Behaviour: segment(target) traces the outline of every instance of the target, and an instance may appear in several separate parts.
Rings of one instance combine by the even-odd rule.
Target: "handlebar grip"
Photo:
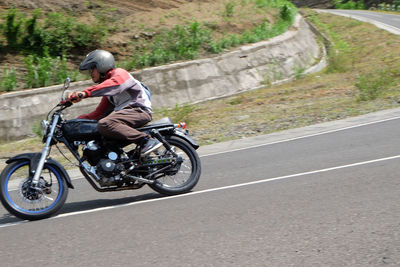
[[[58,104],[63,105],[67,105],[69,106],[73,104],[72,101],[77,99],[79,98],[74,97],[72,98],[68,98],[64,100],[60,101],[60,103]]]
[[[72,103],[71,99],[68,99],[60,101],[60,103],[56,106],[60,106],[69,107],[73,105],[73,101]]]
[[[74,100],[83,99],[84,95],[83,93],[79,93],[77,97],[71,97],[64,100],[60,101],[59,105],[66,105],[70,106],[72,105]]]

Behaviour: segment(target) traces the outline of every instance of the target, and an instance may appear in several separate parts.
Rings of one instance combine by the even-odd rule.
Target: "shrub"
[[[14,8],[8,9],[4,17],[5,19],[5,24],[3,27],[3,32],[5,36],[7,41],[7,45],[10,49],[14,49],[18,48],[19,38],[21,36],[22,26],[24,20],[23,19],[15,7]]]
[[[156,36],[154,43],[150,48],[150,52],[146,52],[141,55],[136,55],[134,56],[132,65],[136,67],[153,66],[157,64],[161,64],[176,60],[187,59],[193,59],[197,56],[199,51],[202,46],[210,42],[212,38],[210,31],[195,21],[191,24],[186,26],[175,26],[172,30],[166,31]]]
[[[35,10],[33,16],[25,21],[25,34],[22,39],[22,47],[28,50],[32,50],[36,53],[43,53],[42,44],[43,42],[42,31],[39,25],[38,24],[38,20],[40,16],[40,10]]]
[[[6,68],[3,71],[3,75],[2,79],[0,83],[0,91],[11,91],[15,89],[17,84],[16,73],[15,68],[10,68],[12,69]]]
[[[101,44],[101,43],[111,27],[107,27],[107,16],[100,16],[96,17],[96,21],[90,25],[77,22],[75,18],[64,13],[54,12],[46,14],[46,18],[39,22],[39,18],[43,17],[40,9],[35,10],[32,16],[28,18],[26,14],[20,13],[17,9],[13,8],[6,11],[6,14],[3,16],[5,21],[1,26],[3,33],[7,41],[6,48],[12,51],[24,51],[27,53],[32,53],[43,56],[46,46],[49,53],[54,56],[68,53],[73,47],[86,49],[95,47]]]
[[[34,133],[37,137],[42,138],[43,136],[41,124],[41,121],[35,121],[31,127],[32,133]]]
[[[350,0],[351,1],[341,0],[335,0],[334,3],[335,8],[340,9],[366,9],[366,7],[363,1],[361,0],[357,1],[357,2]]]
[[[49,55],[48,49],[45,49],[44,56],[42,57],[34,55],[30,55],[25,58],[25,63],[28,73],[26,76],[26,86],[29,88],[33,88],[37,87],[48,86],[52,84],[62,83],[66,77],[70,77],[73,80],[75,80],[77,76],[77,71],[68,71],[66,64],[66,58],[64,55],[61,57],[54,57],[54,58]]]
[[[280,18],[287,21],[291,20],[293,18],[292,11],[291,7],[287,4],[284,4],[280,9]]]
[[[51,12],[53,13],[49,13],[44,23],[41,35],[42,35],[43,45],[40,47],[46,47],[50,50],[48,52],[53,55],[57,55],[65,53],[70,50],[73,46],[73,40],[70,33],[72,32],[74,26],[74,22],[72,17],[66,16],[60,13]]]
[[[180,105],[176,104],[175,108],[169,109],[162,109],[156,112],[159,112],[164,116],[171,118],[172,121],[176,122],[180,122],[184,121],[189,124],[190,122],[190,114],[194,112],[195,110],[195,106],[186,104]]]
[[[360,101],[364,101],[373,100],[378,97],[388,89],[394,85],[398,83],[398,77],[400,73],[400,69],[392,69],[389,67],[382,70],[375,71],[377,72],[362,75],[358,77],[357,81],[355,85],[359,90],[360,93],[359,98]]]
[[[231,1],[225,4],[225,10],[223,15],[227,17],[233,17],[234,13],[234,11],[235,3]]]
[[[139,68],[148,66],[152,66],[178,60],[194,59],[197,55],[203,51],[214,53],[219,53],[225,49],[248,43],[252,43],[267,39],[278,35],[287,30],[293,22],[297,10],[293,4],[285,0],[258,0],[255,2],[258,7],[279,7],[280,11],[277,22],[272,26],[266,21],[260,25],[256,26],[251,30],[243,32],[241,35],[234,34],[225,37],[217,41],[212,38],[212,31],[215,30],[209,23],[203,27],[199,22],[195,21],[189,25],[183,26],[175,26],[173,29],[159,33],[156,37],[152,45],[146,49],[142,48],[139,52],[134,55],[131,62],[124,65],[134,68]],[[228,2],[225,6],[225,15],[229,14],[233,14],[234,2]]]

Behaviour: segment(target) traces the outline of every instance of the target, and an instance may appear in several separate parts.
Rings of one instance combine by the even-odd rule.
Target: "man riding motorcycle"
[[[100,134],[107,138],[121,141],[127,143],[134,143],[142,147],[141,154],[146,155],[158,148],[162,145],[159,141],[135,129],[143,126],[152,120],[152,111],[150,99],[141,83],[125,70],[120,68],[115,68],[115,61],[113,56],[110,52],[103,50],[94,50],[87,55],[80,65],[79,70],[89,72],[93,82],[98,83],[82,91],[76,91],[69,94],[68,97],[74,99],[74,102],[78,102],[85,98],[102,96],[101,102],[93,112],[79,116],[79,118],[98,120],[98,130]]]

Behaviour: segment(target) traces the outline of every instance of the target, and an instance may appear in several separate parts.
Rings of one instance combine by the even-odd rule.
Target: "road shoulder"
[[[199,155],[203,157],[220,154],[267,145],[295,140],[333,132],[335,132],[376,123],[381,123],[390,120],[400,119],[400,108],[390,109],[350,118],[317,124],[309,126],[287,130],[259,136],[229,141],[200,147],[198,150]]]

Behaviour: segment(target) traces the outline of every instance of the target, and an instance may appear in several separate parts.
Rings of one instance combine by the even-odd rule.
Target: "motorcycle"
[[[49,113],[46,120],[41,122],[44,147],[41,153],[26,153],[15,156],[6,161],[7,165],[0,175],[0,199],[4,207],[12,214],[22,219],[31,220],[37,220],[47,218],[55,214],[61,209],[67,198],[68,190],[74,188],[71,179],[66,170],[59,162],[49,157],[52,146],[62,143],[71,153],[77,161],[77,165],[83,175],[92,187],[99,192],[103,192],[140,189],[145,185],[164,195],[173,195],[186,193],[192,190],[199,180],[201,173],[201,164],[200,159],[196,151],[199,146],[190,136],[184,123],[175,124],[168,118],[153,122],[139,129],[157,139],[163,144],[160,148],[146,155],[141,155],[141,146],[137,145],[133,148],[115,140],[106,139],[99,134],[97,128],[97,120],[77,119],[65,120],[63,111],[73,105],[73,99],[67,99],[63,97],[70,84],[69,78],[65,80],[61,101]]]

